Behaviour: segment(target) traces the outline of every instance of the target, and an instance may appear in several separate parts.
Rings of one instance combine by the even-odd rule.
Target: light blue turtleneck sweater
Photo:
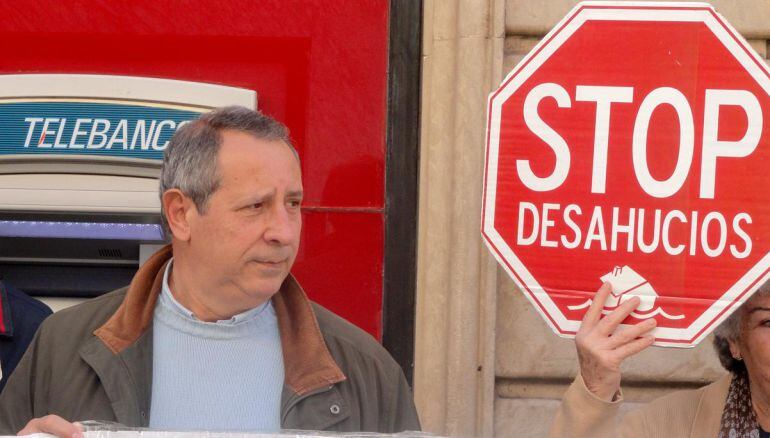
[[[154,429],[177,430],[205,430],[278,431],[280,427],[280,402],[284,379],[283,360],[276,315],[270,302],[225,320],[212,323],[200,321],[188,310],[175,300],[168,286],[168,278],[171,267],[171,261],[165,271],[161,295],[155,308],[153,324],[153,364],[150,427]]]

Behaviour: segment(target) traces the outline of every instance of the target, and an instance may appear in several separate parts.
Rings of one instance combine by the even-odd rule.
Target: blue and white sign
[[[179,127],[215,107],[227,105],[240,105],[252,108],[256,106],[256,93],[252,90],[202,83],[164,79],[117,76],[46,74],[0,75],[0,158],[24,155],[37,157],[74,155],[161,160],[170,139]]]
[[[143,105],[139,103],[99,101],[85,102],[81,101],[73,102],[62,101],[4,102],[0,98],[0,155],[15,154],[79,154],[152,159],[161,159],[171,137],[179,127],[200,115],[201,111]]]
[[[235,104],[255,110],[257,99],[255,90],[205,83],[156,78],[103,75],[57,74],[0,75],[0,212],[64,212],[78,215],[83,213],[94,214],[159,215],[158,181],[164,151],[173,135],[185,123],[214,108]],[[114,224],[103,226],[90,220],[81,222],[28,222],[0,223],[0,234],[78,238],[96,237],[114,239],[126,238],[155,241],[161,238],[158,225]]]

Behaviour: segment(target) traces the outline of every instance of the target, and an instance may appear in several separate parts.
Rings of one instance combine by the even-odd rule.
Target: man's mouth
[[[277,266],[283,264],[285,261],[285,259],[278,260],[266,259],[257,259],[253,261],[255,262],[263,265],[272,266]]]

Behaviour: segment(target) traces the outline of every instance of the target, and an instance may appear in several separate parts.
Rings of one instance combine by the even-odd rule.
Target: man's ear
[[[170,189],[163,193],[161,201],[170,230],[175,239],[182,241],[188,241],[190,238],[190,219],[192,214],[197,214],[197,210],[193,201],[178,189]]]

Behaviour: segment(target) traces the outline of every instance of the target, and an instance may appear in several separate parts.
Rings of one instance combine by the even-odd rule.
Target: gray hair
[[[233,130],[248,133],[261,140],[282,141],[288,146],[294,155],[299,160],[298,154],[292,145],[287,127],[274,119],[259,112],[240,106],[229,106],[215,109],[180,127],[172,137],[165,151],[161,169],[159,193],[161,197],[167,190],[176,188],[192,199],[200,214],[206,213],[208,198],[219,188],[220,178],[217,167],[217,154],[222,141],[221,134],[222,130]],[[165,211],[161,211],[161,219],[164,231],[170,235]]]
[[[738,308],[714,330],[713,346],[716,351],[721,364],[727,370],[733,373],[746,372],[744,361],[733,358],[729,345],[730,341],[737,341],[740,335],[742,318],[748,299]],[[766,281],[753,295],[766,295],[770,294],[770,281]]]

